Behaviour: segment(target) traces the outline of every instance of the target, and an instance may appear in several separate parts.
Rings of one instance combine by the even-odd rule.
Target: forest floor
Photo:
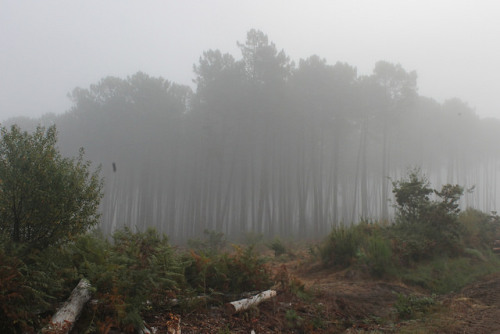
[[[364,273],[362,269],[350,269],[339,271],[324,268],[315,263],[307,263],[308,257],[300,257],[287,261],[273,261],[271,267],[278,280],[284,282],[275,288],[278,292],[277,296],[247,311],[233,315],[227,315],[224,311],[224,307],[215,307],[182,315],[181,328],[183,334],[194,333],[278,333],[500,333],[500,273],[487,276],[463,288],[460,292],[441,296],[431,296],[425,291],[416,287],[410,287],[400,282],[385,280],[375,280]],[[406,305],[412,316],[402,320],[394,306],[398,301],[398,295],[428,297],[436,302],[422,313],[410,304]],[[149,326],[156,328],[156,333],[167,333],[165,324],[168,320],[167,315],[157,314],[146,320]]]

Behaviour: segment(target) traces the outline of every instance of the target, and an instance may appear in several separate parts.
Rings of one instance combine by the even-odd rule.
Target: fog
[[[490,212],[499,208],[497,171],[499,167],[500,120],[495,117],[497,81],[492,79],[500,60],[493,38],[496,23],[493,19],[493,2],[476,8],[469,2],[380,2],[319,2],[314,6],[301,2],[222,2],[126,2],[22,2],[5,4],[0,19],[0,35],[8,52],[2,53],[1,108],[4,126],[15,123],[28,130],[38,125],[57,124],[60,150],[73,157],[84,146],[87,158],[101,166],[106,188],[102,204],[102,230],[107,233],[124,226],[142,230],[151,226],[179,241],[202,234],[205,229],[219,231],[235,237],[249,232],[284,236],[319,237],[337,225],[355,223],[363,219],[389,221],[393,218],[391,184],[415,167],[422,169],[436,189],[449,182],[472,190],[463,196],[460,206]]]
[[[333,64],[339,61],[348,63],[357,68],[359,74],[369,74],[378,60],[401,64],[405,69],[417,71],[419,79],[419,92],[440,102],[455,97],[465,100],[482,117],[500,117],[500,111],[496,96],[500,88],[500,81],[496,76],[500,71],[500,46],[497,40],[500,30],[500,21],[496,18],[500,8],[498,1],[411,1],[386,0],[376,1],[237,1],[224,0],[204,1],[95,1],[38,1],[1,1],[0,20],[0,120],[17,116],[37,117],[48,112],[61,113],[72,107],[66,95],[76,87],[86,87],[109,75],[124,77],[140,71],[179,83],[192,86],[192,68],[204,50],[215,49],[238,55],[237,41],[243,41],[247,31],[253,28],[263,31],[295,61],[315,53]]]

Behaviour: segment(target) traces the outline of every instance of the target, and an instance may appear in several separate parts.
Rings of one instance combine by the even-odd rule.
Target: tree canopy
[[[176,239],[185,239],[199,235],[206,229],[237,235],[247,232],[287,235],[318,236],[328,232],[332,225],[347,224],[364,219],[392,219],[395,212],[388,199],[393,199],[390,179],[398,179],[411,166],[420,166],[434,185],[460,184],[467,188],[476,187],[476,192],[466,194],[454,203],[491,212],[497,204],[498,183],[495,173],[500,158],[497,147],[500,125],[497,120],[481,120],[467,103],[455,98],[442,103],[418,94],[417,72],[405,70],[402,65],[379,60],[371,73],[360,76],[355,66],[341,62],[331,64],[317,54],[298,60],[297,64],[261,31],[250,30],[245,41],[237,43],[240,54],[231,55],[220,50],[206,50],[194,66],[194,89],[139,72],[126,78],[107,77],[87,88],[77,88],[72,93],[73,107],[66,114],[38,119],[47,124],[57,123],[60,133],[62,154],[69,155],[79,147],[84,147],[90,159],[101,164],[106,181],[103,202],[103,230],[108,233],[121,226],[143,230],[147,227],[154,227]]]

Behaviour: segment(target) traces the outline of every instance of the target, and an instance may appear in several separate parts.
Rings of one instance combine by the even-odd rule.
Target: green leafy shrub
[[[27,277],[27,268],[23,262],[18,258],[14,256],[10,256],[2,249],[0,252],[0,328],[7,333],[13,333],[33,330],[33,320],[37,318],[35,311],[31,308],[35,303],[30,300],[32,297],[32,292],[28,284]]]
[[[276,237],[270,242],[268,247],[272,250],[274,251],[275,257],[277,257],[286,253],[287,253],[287,249],[285,245],[281,239]]]
[[[245,247],[235,246],[235,252],[229,257],[228,266],[229,271],[230,287],[229,291],[237,293],[255,290],[261,290],[268,289],[272,284],[269,268],[266,265],[266,260],[255,252],[253,247]]]
[[[188,240],[188,246],[195,250],[201,251],[204,253],[210,253],[215,254],[225,249],[226,247],[227,241],[224,233],[205,229],[203,238],[193,239]]]
[[[494,213],[490,215],[474,209],[467,209],[459,215],[458,220],[464,227],[464,243],[467,247],[472,248],[484,249],[486,248],[490,249],[493,245],[495,240],[499,237],[500,225],[500,217]]]
[[[383,277],[386,273],[391,272],[394,267],[393,260],[393,255],[390,241],[385,237],[379,234],[371,236],[367,239],[363,248],[363,259],[366,265],[368,265],[372,274],[377,277]]]
[[[77,158],[63,158],[56,147],[57,135],[55,125],[48,128],[38,127],[34,133],[23,132],[16,126],[12,126],[10,131],[3,127],[0,128],[1,135],[0,140],[0,232],[16,242],[25,244],[27,250],[44,248],[70,239],[76,235],[84,233],[99,222],[98,208],[101,197],[102,181],[99,177],[99,170],[91,172],[91,163],[83,159],[83,148]]]
[[[40,329],[54,311],[59,301],[67,297],[72,288],[71,286],[76,279],[76,272],[69,262],[65,261],[59,245],[50,246],[41,250],[26,251],[26,245],[13,242],[4,238],[0,243],[0,327],[5,332],[33,332]]]
[[[301,329],[304,325],[304,318],[298,315],[296,311],[294,309],[290,309],[286,311],[285,316],[286,323],[288,328],[296,328]]]
[[[438,254],[459,254],[463,248],[461,238],[464,232],[462,224],[458,221],[459,207],[459,200],[463,193],[463,188],[457,185],[444,184],[439,192],[430,188],[430,184],[426,177],[421,174],[420,170],[416,169],[410,172],[407,178],[393,182],[393,192],[396,199],[396,225],[392,230],[395,241],[395,253],[399,255],[402,263],[406,264],[428,258]],[[431,201],[431,194],[435,195],[439,199]]]
[[[186,269],[186,278],[189,285],[195,290],[202,293],[210,293],[215,294],[224,293],[237,294],[244,292],[255,290],[261,290],[269,288],[272,284],[270,273],[265,263],[265,259],[259,256],[254,250],[253,246],[247,247],[234,246],[234,252],[206,253],[199,251],[191,250],[189,256],[191,263]]]
[[[245,232],[243,236],[241,242],[243,244],[249,246],[258,247],[262,244],[264,240],[264,236],[262,233],[252,232]]]
[[[142,327],[141,313],[148,308],[165,309],[169,307],[169,298],[174,298],[179,290],[183,283],[183,265],[175,254],[166,237],[160,237],[154,230],[150,229],[143,233],[133,233],[127,229],[114,232],[112,243],[99,236],[86,236],[76,241],[69,250],[80,274],[88,278],[96,290],[94,296],[99,301],[95,306],[95,325],[102,330],[106,328],[115,327],[127,332],[131,332]]]
[[[409,266],[423,260],[432,258],[435,253],[436,242],[428,238],[413,231],[409,231],[404,227],[398,226],[394,226],[389,232],[392,238],[392,251],[397,260],[397,265]]]
[[[322,261],[325,265],[342,266],[344,267],[352,264],[358,255],[360,248],[365,237],[363,233],[363,226],[360,225],[347,227],[343,226],[333,229],[330,233],[327,239],[320,249],[320,252]]]

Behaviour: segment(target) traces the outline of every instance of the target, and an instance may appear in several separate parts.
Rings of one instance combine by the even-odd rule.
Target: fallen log
[[[91,285],[89,281],[85,279],[81,279],[77,286],[73,290],[69,298],[68,299],[52,318],[50,323],[42,330],[42,333],[47,334],[64,334],[69,333],[80,314],[84,306],[91,298]]]
[[[264,301],[276,296],[276,290],[268,290],[260,293],[251,297],[231,302],[226,304],[225,308],[227,314],[232,314],[240,312],[248,309],[253,306],[255,306]]]

